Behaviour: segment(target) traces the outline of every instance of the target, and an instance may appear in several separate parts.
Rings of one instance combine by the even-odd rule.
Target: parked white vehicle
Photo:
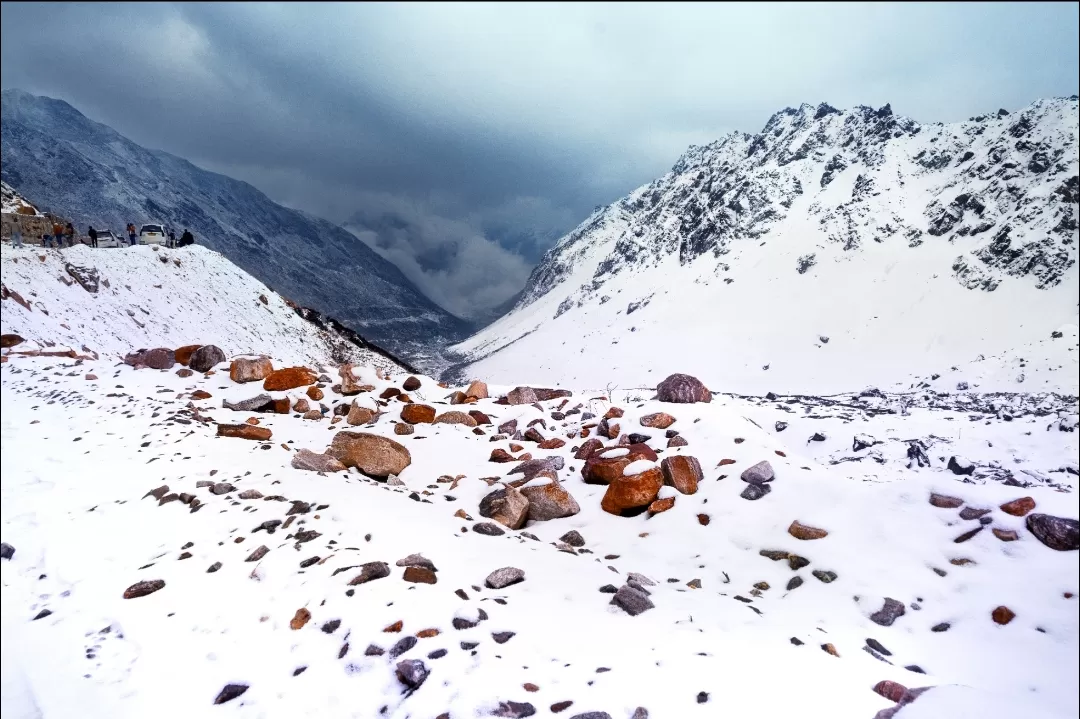
[[[167,241],[167,234],[163,225],[157,224],[147,224],[142,226],[139,232],[139,244],[144,245],[165,245]]]
[[[99,248],[114,248],[126,246],[127,242],[122,240],[114,233],[110,230],[99,230],[97,233],[97,243]]]

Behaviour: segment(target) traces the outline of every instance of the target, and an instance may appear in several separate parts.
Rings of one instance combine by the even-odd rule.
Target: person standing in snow
[[[186,228],[185,229],[180,239],[179,244],[180,247],[188,246],[194,244],[194,238],[191,232]]]
[[[63,248],[64,232],[64,227],[57,221],[53,223],[52,230],[52,235],[56,242],[58,248]]]
[[[69,247],[73,247],[74,243],[74,239],[75,231],[73,226],[71,222],[67,222],[65,228],[65,236]]]
[[[88,234],[90,239],[90,243],[91,247],[96,248],[98,247],[98,242],[96,229],[89,225]]]
[[[129,237],[130,246],[135,246],[137,241],[136,229],[133,223],[129,223],[126,228],[128,233]]]
[[[168,247],[172,248],[176,248],[176,239],[174,231],[171,228],[168,232]]]
[[[12,229],[11,235],[12,247],[23,247],[23,241],[20,226],[16,224]]]

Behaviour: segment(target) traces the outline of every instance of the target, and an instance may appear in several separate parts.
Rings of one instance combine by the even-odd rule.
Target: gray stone
[[[361,573],[354,577],[349,583],[349,585],[360,585],[376,579],[384,578],[390,575],[390,569],[386,562],[370,562],[360,565]]]
[[[415,647],[419,640],[414,636],[409,635],[401,638],[389,651],[389,656],[392,658],[396,658],[400,656]]]
[[[249,412],[256,412],[265,411],[273,406],[273,398],[268,394],[263,393],[248,399],[236,402],[223,401],[223,407],[234,411]]]
[[[226,360],[226,355],[220,348],[214,345],[205,345],[200,347],[191,354],[188,364],[188,367],[196,371],[205,373]]]
[[[397,561],[395,566],[402,567],[419,567],[427,569],[433,572],[437,571],[437,569],[431,560],[424,557],[420,553],[415,553]]]
[[[740,477],[744,482],[761,485],[772,481],[775,477],[775,473],[771,465],[766,459],[743,471]]]
[[[891,626],[895,620],[906,613],[905,605],[897,600],[890,598],[885,598],[884,604],[882,608],[870,616],[871,621],[881,626]]]
[[[473,531],[480,534],[488,536],[500,536],[505,534],[505,530],[504,530],[496,524],[488,522],[481,522],[473,525]]]
[[[740,497],[747,500],[754,501],[764,497],[772,491],[771,486],[767,484],[748,484],[740,495]]]
[[[561,541],[573,547],[584,547],[585,541],[581,534],[576,530],[571,530],[560,537],[560,541]]]
[[[420,687],[428,677],[430,672],[421,660],[403,660],[396,665],[396,674],[399,680],[410,689],[414,690]]]
[[[610,603],[619,607],[632,616],[635,616],[655,607],[654,603],[650,600],[648,596],[641,591],[633,588],[628,585],[624,585],[614,594]]]
[[[1079,520],[1064,518],[1045,514],[1035,513],[1026,516],[1026,526],[1039,541],[1049,548],[1059,551],[1074,551],[1080,549],[1080,524]]]
[[[485,581],[486,586],[493,589],[501,589],[524,581],[525,577],[524,571],[520,569],[512,567],[504,567],[489,574]]]

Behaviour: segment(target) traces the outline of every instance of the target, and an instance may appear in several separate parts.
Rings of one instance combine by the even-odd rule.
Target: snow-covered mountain
[[[168,153],[145,149],[104,125],[91,121],[66,102],[11,89],[2,93],[2,179],[34,203],[71,218],[83,231],[90,224],[120,232],[127,223],[162,222],[179,229],[190,227],[199,242],[225,255],[240,267],[296,303],[333,316],[372,341],[424,367],[437,358],[437,348],[466,336],[472,326],[429,301],[400,271],[345,230],[319,218],[277,205],[251,185],[202,169]]]
[[[401,371],[402,364],[343,328],[309,310],[291,304],[217,252],[197,246],[172,250],[149,246],[113,249],[93,249],[81,245],[61,250],[49,250],[36,247],[14,248],[5,243],[0,258],[3,300],[0,304],[3,334],[23,338],[17,350],[55,352],[68,350],[114,362],[136,349],[214,344],[230,356],[273,352],[283,363],[320,365],[333,362],[355,362]]]
[[[564,381],[586,386],[651,386],[673,362],[718,387],[747,392],[843,390],[893,380],[911,373],[941,373],[955,364],[1038,341],[1077,319],[1078,160],[1077,97],[1038,101],[1018,112],[1000,111],[953,124],[922,124],[894,114],[889,106],[841,111],[824,104],[776,112],[759,134],[734,133],[705,147],[691,147],[666,175],[597,212],[559,242],[535,269],[514,311],[454,348],[469,373],[498,380]]]

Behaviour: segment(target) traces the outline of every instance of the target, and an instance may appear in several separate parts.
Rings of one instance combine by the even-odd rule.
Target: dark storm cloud
[[[431,297],[459,314],[477,316],[516,292],[542,250],[592,210],[668,169],[688,144],[709,142],[729,130],[758,131],[771,113],[787,105],[826,100],[837,106],[892,104],[896,111],[923,121],[952,121],[1002,106],[1016,108],[1040,96],[1071,94],[1077,90],[1077,4],[767,5],[643,5],[51,4],[2,5],[2,85],[62,98],[139,142],[251,182],[278,201],[341,222],[399,266]]]

